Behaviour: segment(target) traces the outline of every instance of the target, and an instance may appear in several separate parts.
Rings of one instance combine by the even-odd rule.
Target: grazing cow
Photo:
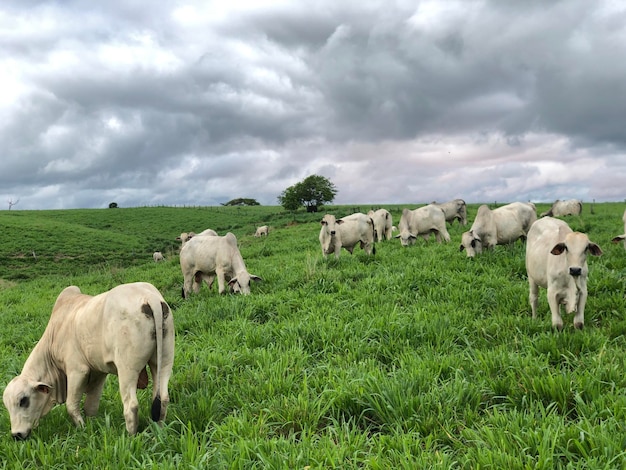
[[[194,232],[184,232],[179,235],[181,236],[176,237],[176,241],[181,241],[181,250],[187,241],[196,236],[218,236],[217,232],[211,229],[207,229],[197,234]]]
[[[437,242],[441,243],[442,241],[449,242],[450,236],[446,228],[445,213],[438,207],[430,204],[414,210],[403,209],[398,229],[400,233],[394,237],[400,239],[402,246],[408,246],[414,244],[418,235],[422,235],[424,239],[428,239],[431,233],[435,234]]]
[[[512,243],[521,238],[525,239],[530,227],[537,219],[535,206],[531,203],[515,202],[492,210],[486,205],[480,205],[476,217],[469,231],[462,233],[460,252],[465,249],[468,257],[472,257],[482,252],[483,248],[490,249],[496,245],[500,245]]]
[[[232,291],[246,295],[250,293],[250,280],[261,281],[261,278],[248,272],[238,246],[236,236],[230,232],[223,236],[197,236],[185,243],[180,252],[180,263],[184,281],[182,293],[184,299],[192,292],[198,293],[203,279],[210,290],[216,275],[218,280],[218,294],[224,293],[226,285],[230,286]]]
[[[157,251],[153,253],[153,258],[154,262],[164,261],[165,259],[163,255],[160,251]]]
[[[4,391],[3,400],[9,412],[13,437],[18,440],[26,439],[41,417],[45,416],[55,404],[66,403],[67,412],[77,426],[81,427],[85,424],[80,409],[81,397],[85,394],[84,408],[86,416],[93,416],[97,413],[107,374],[117,374],[127,430],[130,434],[136,434],[138,426],[138,401],[136,391],[138,387],[147,385],[146,364],[150,365],[153,381],[152,420],[161,421],[165,418],[169,401],[168,382],[172,371],[174,354],[174,323],[169,307],[158,290],[149,283],[138,282],[120,285],[104,293],[94,296],[83,294],[77,286],[66,287],[58,296],[45,331],[26,361],[21,374],[11,380]]]
[[[575,199],[569,200],[557,200],[554,202],[549,210],[541,214],[540,213],[540,217],[548,216],[553,217],[565,216],[570,215],[581,215],[583,205],[581,200]]]
[[[624,213],[622,218],[624,225],[624,234],[618,236],[612,239],[613,244],[614,243],[618,243],[623,240],[624,242],[624,247],[626,250],[626,209]]]
[[[269,232],[269,227],[266,225],[265,225],[257,228],[254,236],[257,237],[268,236]]]
[[[444,212],[446,221],[452,224],[454,220],[458,220],[460,224],[465,226],[467,223],[467,213],[466,204],[464,200],[460,199],[456,199],[443,203],[438,203],[434,202],[430,204],[440,207]]]
[[[333,253],[338,260],[342,246],[352,255],[354,247],[358,244],[368,255],[375,254],[375,246],[374,221],[365,214],[357,213],[337,220],[333,214],[326,214],[321,221],[321,227],[319,238],[323,256],[325,257],[329,254]]]
[[[581,329],[584,325],[584,312],[587,295],[587,289],[588,267],[586,259],[587,255],[599,256],[603,253],[598,245],[590,241],[587,235],[579,232],[573,232],[566,222],[550,217],[545,217],[536,221],[529,231],[526,248],[526,266],[529,283],[529,298],[533,318],[536,318],[539,286],[547,289],[547,297],[550,308],[552,320],[552,326],[560,331],[563,327],[563,321],[560,314],[560,305],[564,304],[567,313],[575,312],[574,321],[575,328]]]
[[[370,210],[367,215],[373,220],[375,232],[375,241],[378,242],[385,240],[391,240],[392,236],[392,217],[389,211],[385,209],[379,209],[375,211]]]

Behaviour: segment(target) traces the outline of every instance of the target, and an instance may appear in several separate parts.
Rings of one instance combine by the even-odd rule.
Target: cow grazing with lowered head
[[[77,426],[81,427],[85,424],[80,409],[81,398],[85,393],[84,408],[86,416],[93,416],[97,413],[107,374],[118,374],[127,432],[136,434],[138,426],[138,410],[137,387],[147,385],[146,365],[150,366],[153,382],[151,415],[153,420],[162,421],[165,417],[169,401],[168,382],[172,372],[174,353],[174,324],[170,309],[160,293],[152,284],[140,282],[120,285],[104,293],[94,296],[83,294],[77,286],[66,287],[58,296],[46,329],[26,361],[21,374],[10,381],[3,394],[4,404],[9,411],[12,437],[19,440],[27,438],[41,417],[45,416],[55,404],[66,403],[67,412]]]
[[[238,247],[235,235],[229,232],[224,236],[197,236],[185,243],[180,252],[180,263],[184,281],[182,292],[183,298],[187,298],[191,292],[198,293],[203,280],[211,288],[216,276],[218,280],[218,294],[224,293],[227,284],[234,293],[249,294],[251,281],[261,281],[261,278],[248,272],[245,263]]]
[[[400,238],[401,246],[408,246],[414,244],[418,234],[427,240],[432,232],[433,232],[438,243],[445,241],[446,243],[450,241],[450,236],[447,230],[446,225],[445,215],[442,209],[434,205],[431,204],[412,210],[405,208],[403,209],[400,221],[398,227],[399,233],[394,238]]]
[[[211,229],[207,229],[197,234],[194,232],[184,232],[179,235],[181,236],[176,237],[176,241],[181,241],[181,249],[187,241],[196,236],[218,236],[217,232]]]
[[[443,203],[438,203],[434,202],[430,204],[437,206],[444,211],[446,222],[449,222],[451,224],[456,220],[458,220],[459,224],[466,226],[467,222],[467,213],[466,204],[464,200],[460,199],[456,199]]]
[[[269,227],[266,225],[265,225],[257,228],[254,236],[257,237],[268,236],[269,232]]]
[[[560,307],[563,303],[567,313],[575,312],[574,321],[575,328],[581,329],[584,325],[584,312],[587,296],[587,286],[588,274],[587,255],[600,256],[603,252],[596,243],[591,242],[586,234],[572,231],[566,222],[550,217],[545,217],[536,221],[529,231],[526,248],[526,266],[529,284],[529,299],[533,318],[536,318],[539,287],[547,289],[547,297],[550,308],[552,320],[552,326],[560,331],[564,327],[560,312]]]
[[[469,231],[462,233],[460,251],[466,250],[467,256],[472,257],[481,253],[483,249],[491,249],[497,245],[510,244],[521,238],[525,239],[530,227],[537,219],[535,206],[531,203],[515,202],[492,210],[486,205],[480,205],[476,217]]]
[[[626,250],[626,209],[623,215],[622,220],[624,224],[624,234],[614,237],[612,240],[613,243],[618,243],[621,241],[625,242],[624,243],[624,247]]]
[[[372,219],[366,215],[361,213],[356,213],[337,220],[333,214],[326,214],[321,221],[321,226],[319,238],[323,256],[334,253],[336,259],[338,259],[342,247],[352,254],[355,246],[358,244],[368,255],[375,254],[375,246],[374,223]]]
[[[540,213],[540,217],[550,216],[551,217],[556,217],[572,215],[581,215],[583,205],[581,200],[575,199],[571,199],[569,200],[557,200],[554,202],[549,210],[541,214]]]
[[[153,258],[154,262],[158,262],[166,260],[165,259],[163,255],[160,251],[157,251],[153,253]]]

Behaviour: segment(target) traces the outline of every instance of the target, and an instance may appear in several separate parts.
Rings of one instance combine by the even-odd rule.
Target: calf
[[[389,211],[385,209],[379,209],[375,211],[369,211],[367,215],[372,219],[374,225],[375,233],[375,241],[380,242],[386,240],[391,240],[392,236],[392,217]]]
[[[486,205],[481,205],[469,231],[463,233],[461,238],[460,251],[466,250],[467,257],[473,257],[477,254],[482,253],[483,248],[491,250],[494,246],[512,243],[519,239],[525,239],[530,228],[537,218],[534,204],[528,203],[514,202],[492,210]]]
[[[375,253],[374,240],[374,223],[372,219],[364,214],[356,213],[337,220],[333,214],[326,214],[321,221],[322,226],[320,231],[319,238],[323,256],[325,257],[329,254],[333,253],[338,260],[342,246],[352,255],[355,246],[359,244],[364,251],[369,255]]]
[[[257,228],[254,236],[257,237],[268,236],[269,232],[269,227],[266,225],[265,225]]]
[[[599,256],[603,253],[598,245],[590,241],[587,235],[579,232],[573,232],[566,222],[549,217],[544,217],[535,222],[528,233],[526,249],[526,266],[529,284],[529,298],[533,318],[536,318],[539,286],[547,289],[547,296],[552,318],[552,326],[560,331],[564,327],[560,312],[560,305],[564,304],[567,313],[575,312],[574,321],[575,328],[582,329],[584,325],[584,312],[587,296],[587,283],[588,275],[587,254]]]
[[[419,234],[425,239],[429,239],[431,233],[435,234],[436,241],[440,243],[443,241],[447,243],[450,241],[450,236],[447,230],[446,225],[445,215],[442,209],[434,205],[431,204],[412,210],[405,208],[403,209],[400,221],[398,226],[399,234],[394,237],[400,239],[401,245],[406,247],[414,244]]]
[[[168,382],[172,371],[174,354],[174,323],[169,307],[157,289],[150,283],[121,284],[107,292],[94,296],[84,295],[76,285],[65,288],[57,298],[48,324],[41,338],[29,356],[20,375],[11,380],[3,393],[3,402],[9,412],[13,438],[21,440],[27,438],[41,417],[45,416],[54,405],[65,403],[68,413],[76,425],[81,427],[85,424],[80,411],[81,397],[85,394],[84,408],[86,416],[94,416],[97,412],[107,373],[118,375],[127,432],[136,434],[138,426],[138,401],[136,393],[139,383],[146,383],[145,366],[150,365],[153,383],[151,416],[157,422],[165,418],[169,401]]]
[[[157,262],[164,261],[164,257],[162,253],[159,251],[153,253],[153,258],[154,262]]]
[[[571,199],[569,200],[557,200],[554,202],[549,210],[541,214],[540,217],[548,216],[555,217],[571,215],[581,215],[583,205],[581,200],[575,199]]]
[[[203,279],[211,289],[215,276],[218,280],[218,290],[220,294],[224,293],[226,284],[236,293],[250,294],[250,280],[261,281],[261,278],[248,272],[238,247],[235,235],[229,232],[224,236],[195,236],[182,247],[180,254],[180,263],[184,281],[182,293],[184,299],[192,292],[198,293]]]

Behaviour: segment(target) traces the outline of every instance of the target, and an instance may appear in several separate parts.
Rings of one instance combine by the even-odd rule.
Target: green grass
[[[585,231],[605,251],[603,257],[590,259],[589,295],[584,331],[574,331],[569,314],[562,334],[552,333],[545,291],[541,291],[538,320],[531,320],[522,243],[498,248],[472,260],[458,250],[463,227],[449,226],[452,242],[442,245],[420,239],[413,247],[402,248],[397,240],[377,244],[377,255],[368,258],[359,248],[352,257],[344,249],[339,260],[322,258],[318,239],[320,214],[286,213],[277,207],[163,208],[0,212],[0,299],[2,322],[0,337],[0,384],[4,385],[18,372],[44,329],[57,294],[70,283],[87,293],[96,294],[121,283],[142,280],[157,285],[173,309],[177,335],[175,366],[170,385],[171,403],[163,429],[149,422],[149,391],[140,391],[140,434],[127,437],[115,376],[108,378],[98,416],[88,420],[85,430],[75,429],[62,405],[50,411],[27,442],[12,441],[7,410],[0,410],[0,468],[124,467],[129,468],[462,468],[622,468],[626,466],[626,356],[626,251],[609,240],[622,232],[623,204],[604,203],[567,220],[574,229]],[[249,271],[262,277],[250,296],[218,295],[215,286],[183,301],[175,237],[182,231],[210,229],[235,232]],[[253,238],[257,224],[273,227],[268,238]],[[331,207],[327,211],[340,215],[372,207]],[[159,249],[168,260],[155,265],[150,255]],[[403,206],[390,206],[396,225]],[[468,217],[473,221],[478,205],[470,205]]]

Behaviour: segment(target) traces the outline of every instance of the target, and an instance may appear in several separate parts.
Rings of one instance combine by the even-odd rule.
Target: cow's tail
[[[151,408],[151,417],[153,421],[159,421],[161,417],[162,404],[161,400],[162,392],[162,383],[161,379],[162,375],[162,368],[164,333],[164,321],[170,313],[168,304],[161,300],[159,308],[158,307],[154,312],[153,318],[155,323],[155,331],[157,363],[156,377],[153,373],[153,380],[155,384],[156,391]]]

